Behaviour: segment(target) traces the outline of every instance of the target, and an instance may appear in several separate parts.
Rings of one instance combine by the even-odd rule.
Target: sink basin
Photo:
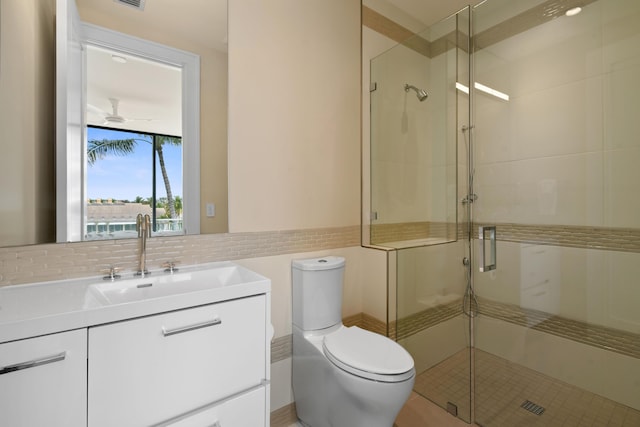
[[[104,304],[119,304],[166,297],[181,294],[224,288],[241,286],[264,281],[266,278],[242,266],[229,262],[222,262],[195,270],[180,270],[173,273],[155,272],[143,278],[119,279],[112,281],[107,281],[90,285],[88,290],[94,295],[97,300]]]

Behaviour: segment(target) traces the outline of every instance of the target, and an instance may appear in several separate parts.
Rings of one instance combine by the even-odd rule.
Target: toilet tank
[[[303,330],[317,330],[332,326],[342,321],[342,294],[345,259],[341,257],[329,256],[318,258],[296,260],[292,261],[292,286],[293,324]]]

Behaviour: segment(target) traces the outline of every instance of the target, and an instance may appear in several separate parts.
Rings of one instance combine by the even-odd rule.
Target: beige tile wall
[[[360,227],[353,226],[306,230],[288,230],[268,232],[218,234],[176,237],[161,237],[149,239],[147,249],[147,264],[149,269],[159,269],[164,262],[177,261],[184,265],[188,265],[225,260],[233,260],[271,256],[281,254],[301,253],[327,249],[358,246],[360,242]],[[123,240],[100,241],[0,248],[0,286],[40,281],[56,280],[100,275],[102,270],[111,266],[122,268],[124,273],[137,271],[138,264],[139,244],[137,239]]]

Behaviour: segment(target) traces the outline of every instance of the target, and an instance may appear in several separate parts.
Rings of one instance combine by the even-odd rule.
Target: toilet
[[[342,323],[342,294],[345,259],[341,257],[329,256],[320,258],[296,260],[292,261],[293,307],[293,391],[297,414],[303,425],[311,427],[392,427],[398,413],[410,395],[415,379],[414,361],[409,353],[397,343],[381,335],[355,327],[345,327]]]

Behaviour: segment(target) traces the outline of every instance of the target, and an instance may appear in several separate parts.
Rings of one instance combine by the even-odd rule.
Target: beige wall
[[[2,198],[0,205],[0,245],[34,244],[53,240],[55,236],[55,201],[52,196],[54,189],[54,134],[53,113],[50,106],[54,105],[54,75],[55,65],[53,51],[55,44],[54,20],[55,10],[55,0],[3,0],[0,4],[0,149],[3,154],[0,158],[0,194]]]
[[[476,98],[476,128],[476,179],[478,194],[483,194],[474,208],[475,220],[481,222],[505,222],[525,224],[553,224],[640,228],[639,203],[635,187],[640,178],[640,143],[633,125],[637,118],[637,102],[640,91],[637,78],[640,68],[640,33],[638,26],[640,3],[617,1],[599,1],[584,7],[582,13],[572,18],[562,17],[493,45],[477,53],[475,68],[477,81],[509,94],[510,102],[502,102],[480,93]]]
[[[226,54],[211,48],[202,43],[195,42],[180,35],[157,31],[142,24],[140,12],[124,13],[115,21],[111,15],[107,16],[93,9],[93,2],[86,0],[77,0],[78,8],[83,21],[124,33],[149,40],[199,55],[201,63],[200,75],[201,95],[200,151],[201,157],[200,179],[201,185],[200,196],[201,202],[200,223],[201,233],[213,233],[226,232],[228,228],[227,185],[227,73],[228,67]],[[207,217],[205,207],[208,202],[216,203],[216,217]]]
[[[343,310],[344,315],[356,314],[366,309],[383,320],[386,313],[385,253],[360,248],[351,231],[360,225],[360,90],[361,86],[360,51],[360,1],[301,2],[296,0],[281,0],[267,4],[256,0],[233,1],[229,8],[230,93],[229,122],[230,234],[152,239],[149,243],[149,268],[156,268],[168,258],[180,257],[187,264],[233,258],[272,279],[273,322],[276,338],[291,334],[291,294],[290,259],[332,254],[346,256],[347,262]],[[0,248],[0,285],[95,275],[104,263],[121,262],[127,275],[133,268],[138,250],[136,241],[113,241],[10,248]],[[291,402],[290,363],[288,359],[276,364],[273,370],[272,410]],[[209,200],[205,193],[215,177],[204,178],[207,141],[217,138],[202,131],[203,162],[202,202]],[[101,23],[98,18],[85,15],[86,20],[124,32],[124,23]],[[197,46],[184,46],[150,35],[138,35],[198,53]],[[331,243],[332,235],[348,234],[343,243]],[[217,113],[203,105],[203,118],[210,118]],[[289,243],[300,234],[310,241]],[[217,67],[216,58],[211,58],[211,71]],[[274,230],[301,230],[281,234]],[[370,290],[376,290],[375,298],[370,297]],[[209,59],[202,61],[204,70]]]
[[[247,0],[230,3],[229,43],[232,47],[229,58],[230,79],[229,84],[229,193],[230,231],[257,231],[298,228],[302,229],[360,224],[360,2],[355,0],[315,2],[284,0],[269,2]]]

